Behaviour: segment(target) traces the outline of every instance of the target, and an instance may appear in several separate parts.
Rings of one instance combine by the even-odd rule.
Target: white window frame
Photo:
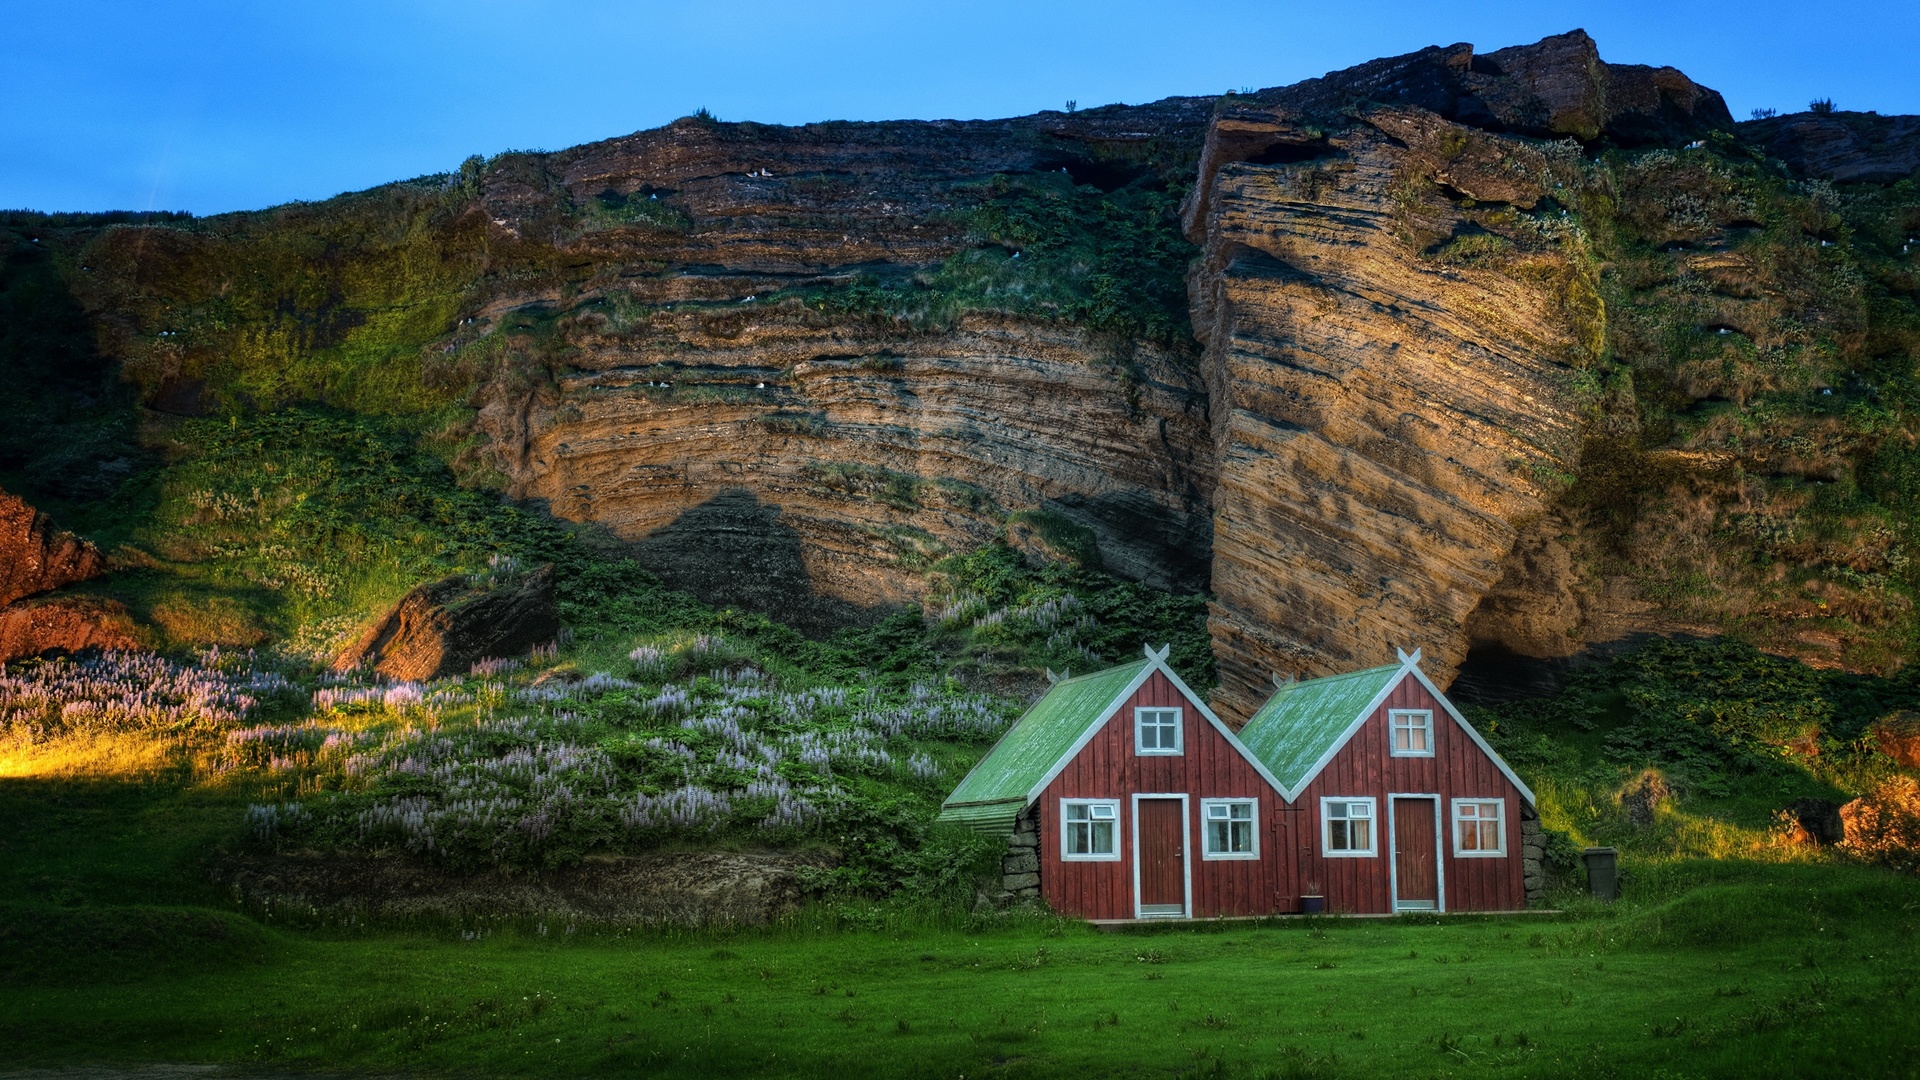
[[[1399,757],[1433,757],[1435,753],[1434,740],[1435,735],[1433,709],[1392,709],[1388,711],[1389,729],[1389,742],[1390,756]],[[1404,717],[1424,717],[1425,750],[1402,750],[1397,747],[1397,735],[1399,728],[1399,720]]]
[[[1200,805],[1203,860],[1256,860],[1260,858],[1260,821],[1259,800],[1252,798],[1202,798]],[[1251,848],[1247,851],[1214,851],[1211,845],[1212,835],[1210,827],[1213,820],[1210,816],[1211,809],[1216,806],[1231,807],[1245,806],[1249,808],[1250,817],[1246,819],[1251,839]],[[1229,840],[1233,819],[1229,818]]]
[[[1453,843],[1453,855],[1458,858],[1503,858],[1507,856],[1507,828],[1504,798],[1453,798],[1451,802],[1451,831]],[[1496,823],[1499,842],[1498,850],[1468,850],[1462,848],[1460,826],[1464,820],[1461,816],[1461,809],[1467,805],[1483,805],[1492,804],[1496,809],[1495,817],[1491,819]],[[1490,819],[1477,817],[1473,821],[1482,822]]]
[[[1137,756],[1178,756],[1184,753],[1184,709],[1180,707],[1150,706],[1141,706],[1134,709],[1135,751]],[[1170,748],[1147,748],[1143,746],[1141,737],[1145,715],[1171,713],[1173,717],[1174,745]]]
[[[1062,861],[1121,861],[1120,799],[1062,798],[1060,802],[1060,856]],[[1111,851],[1104,853],[1075,853],[1071,851],[1070,837],[1074,824],[1089,824],[1089,836],[1091,848],[1091,821],[1100,821],[1111,825]],[[1090,818],[1083,821],[1075,821],[1069,817],[1069,807],[1082,806],[1090,807]],[[1091,811],[1095,806],[1112,810],[1112,818],[1093,818]]]
[[[1378,857],[1380,830],[1378,798],[1370,796],[1325,796],[1320,799],[1321,835],[1321,855],[1327,858],[1371,858]],[[1350,804],[1363,803],[1369,807],[1369,848],[1365,850],[1349,849],[1332,849],[1331,844],[1331,819],[1328,806],[1334,803]]]

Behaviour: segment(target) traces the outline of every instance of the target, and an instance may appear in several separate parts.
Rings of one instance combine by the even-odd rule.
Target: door
[[[1396,910],[1438,910],[1440,897],[1438,872],[1436,826],[1437,800],[1429,797],[1393,797],[1392,811],[1394,898]]]
[[[1141,917],[1177,917],[1186,915],[1185,832],[1184,799],[1148,798],[1137,801],[1136,818],[1137,837],[1138,911]]]

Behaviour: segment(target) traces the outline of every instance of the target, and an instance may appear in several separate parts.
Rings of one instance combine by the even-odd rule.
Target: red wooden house
[[[1284,685],[1236,737],[1167,665],[1165,647],[1136,662],[1055,684],[972,770],[942,807],[942,818],[1010,835],[1006,882],[1009,891],[1041,896],[1056,910],[1098,920],[1299,913],[1305,896],[1323,897],[1327,910],[1352,913],[1406,910],[1514,910],[1528,900],[1519,835],[1533,796],[1419,670],[1417,652],[1392,666]]]
[[[1283,685],[1237,734],[1241,742],[1264,763],[1293,811],[1288,832],[1291,863],[1283,872],[1298,896],[1322,896],[1327,910],[1348,913],[1388,913],[1407,910],[1502,911],[1525,908],[1531,885],[1537,889],[1541,841],[1530,791],[1420,669],[1418,650],[1393,665]]]
[[[1134,663],[1057,683],[997,743],[943,804],[942,818],[1020,836],[1036,835],[1033,871],[1026,871],[1016,850],[1009,882],[1016,892],[1037,872],[1037,892],[1056,910],[1096,919],[1268,914],[1275,910],[1274,829],[1278,808],[1277,785],[1234,735],[1165,663],[1166,647]]]

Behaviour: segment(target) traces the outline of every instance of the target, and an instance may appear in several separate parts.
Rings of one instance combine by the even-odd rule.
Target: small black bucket
[[[1301,914],[1316,915],[1325,913],[1325,897],[1317,896],[1301,896]]]

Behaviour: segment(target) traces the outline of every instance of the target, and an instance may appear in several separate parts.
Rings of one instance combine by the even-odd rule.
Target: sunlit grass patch
[[[128,779],[157,776],[172,773],[191,763],[194,747],[191,741],[171,739],[145,732],[83,732],[40,737],[10,734],[0,739],[0,779],[29,778],[105,778]]]

